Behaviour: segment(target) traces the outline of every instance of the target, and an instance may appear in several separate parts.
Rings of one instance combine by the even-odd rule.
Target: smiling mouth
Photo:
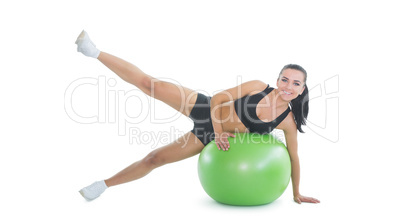
[[[284,91],[283,91],[286,95],[290,95],[291,93]]]

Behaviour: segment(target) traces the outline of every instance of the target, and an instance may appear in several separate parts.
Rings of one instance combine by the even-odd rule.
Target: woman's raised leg
[[[157,149],[148,154],[147,156],[140,160],[132,164],[107,180],[97,182],[81,190],[80,193],[88,200],[92,200],[98,197],[109,187],[114,186],[125,183],[142,178],[156,168],[162,166],[166,164],[171,163],[185,159],[193,156],[201,152],[204,147],[203,143],[191,132],[189,132],[184,135],[178,139],[171,143],[163,147]]]
[[[183,86],[160,80],[157,79],[145,73],[136,66],[122,59],[112,55],[105,52],[100,52],[98,59],[101,62],[120,77],[127,82],[132,84],[148,95],[162,101],[183,114],[189,116],[192,108],[196,101],[197,96],[197,92]]]
[[[90,39],[88,34],[83,30],[76,40],[77,47],[77,51],[82,53],[87,56],[96,58],[125,81],[134,85],[148,95],[164,102],[178,111],[187,116],[189,115],[197,97],[197,92],[177,84],[175,84],[157,79],[143,72],[136,66],[122,59],[105,52],[101,52]]]

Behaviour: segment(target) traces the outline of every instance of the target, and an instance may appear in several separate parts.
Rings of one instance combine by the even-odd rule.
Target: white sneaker
[[[96,48],[96,46],[90,39],[87,33],[86,33],[84,29],[77,38],[75,44],[77,44],[77,51],[80,52],[86,56],[96,58],[99,56],[100,52],[100,50]]]
[[[98,181],[80,190],[79,192],[88,202],[97,198],[108,188],[104,181],[102,180],[103,181]]]

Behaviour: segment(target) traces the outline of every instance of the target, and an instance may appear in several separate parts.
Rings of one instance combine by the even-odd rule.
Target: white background
[[[401,188],[399,127],[401,123],[399,107],[401,74],[401,16],[397,1],[334,1],[328,4],[321,1],[280,1],[281,3],[265,1],[150,1],[23,1],[3,1],[0,5],[1,34],[0,95],[0,148],[0,202],[2,218],[40,217],[45,218],[135,218],[141,217],[198,218],[296,218],[338,218],[342,216],[383,216],[387,218],[400,218]],[[243,81],[259,79],[274,86],[280,69],[287,63],[300,63],[308,72],[308,86],[323,86],[328,78],[336,92],[331,94],[332,99],[326,104],[327,97],[319,97],[311,102],[310,123],[318,126],[305,127],[306,133],[299,135],[299,153],[302,171],[300,189],[302,194],[320,199],[322,203],[297,205],[292,200],[291,183],[283,195],[272,204],[256,207],[235,207],[218,204],[207,196],[199,183],[197,173],[197,156],[156,170],[141,180],[110,189],[94,202],[85,202],[77,191],[94,181],[109,177],[121,169],[144,156],[162,143],[130,144],[129,135],[118,135],[119,124],[108,117],[103,123],[83,124],[73,121],[65,111],[65,92],[73,81],[84,78],[96,79],[100,76],[117,82],[106,87],[108,92],[115,94],[137,89],[124,82],[97,61],[77,53],[74,41],[82,29],[86,30],[100,49],[124,58],[153,76],[175,80],[184,86],[210,93],[238,85],[238,77]],[[84,85],[75,90],[72,103],[79,115],[95,117],[99,109],[97,85]],[[126,128],[135,127],[145,133],[167,133],[172,127],[185,133],[193,127],[187,118],[181,117],[170,123],[156,124],[148,117],[139,124],[128,124]],[[174,115],[174,110],[156,101],[156,108],[151,112],[161,119]],[[135,116],[141,112],[134,97],[120,104],[126,105],[128,115]],[[111,109],[117,102],[113,98],[104,100]]]

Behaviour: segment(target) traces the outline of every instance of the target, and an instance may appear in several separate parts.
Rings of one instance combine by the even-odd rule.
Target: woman
[[[151,77],[132,64],[109,54],[98,50],[85,31],[81,32],[76,41],[78,51],[89,57],[96,58],[125,81],[134,85],[148,95],[164,102],[194,121],[194,129],[184,135],[177,140],[148,154],[145,158],[134,163],[112,177],[108,179],[96,182],[80,190],[81,195],[88,200],[92,200],[98,197],[109,187],[125,183],[141,178],[156,168],[166,164],[182,160],[200,153],[207,143],[214,139],[219,150],[227,151],[230,147],[227,137],[234,137],[233,133],[246,132],[255,132],[263,134],[271,132],[275,127],[284,131],[288,150],[291,159],[293,192],[295,202],[300,203],[304,202],[319,203],[318,199],[302,196],[299,192],[300,166],[297,151],[297,130],[303,132],[301,128],[305,123],[308,111],[308,90],[306,84],[307,73],[303,68],[297,65],[288,65],[283,68],[277,81],[277,88],[275,89],[258,80],[250,81],[221,92],[211,97],[198,93],[190,89]]]

